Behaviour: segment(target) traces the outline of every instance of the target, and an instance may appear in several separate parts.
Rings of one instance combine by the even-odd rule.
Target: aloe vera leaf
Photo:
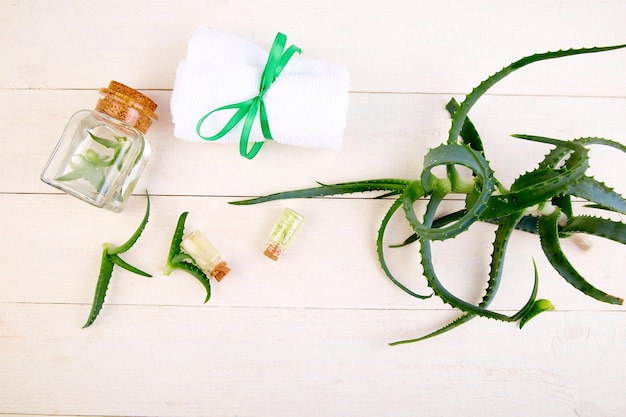
[[[571,194],[595,203],[601,208],[626,214],[626,199],[621,195],[605,184],[591,177],[586,176],[580,181],[571,185],[570,190]],[[626,145],[609,139],[598,137],[587,137],[574,140],[576,142],[587,145],[599,145],[611,147],[626,153]]]
[[[551,150],[549,154],[544,157],[544,160],[539,163],[538,168],[521,176],[511,185],[511,190],[519,190],[528,184],[529,180],[535,177],[550,176],[550,174],[560,173],[565,170],[576,168],[581,169],[581,164],[586,170],[588,167],[588,150],[583,146],[585,142],[580,140],[566,140],[551,138],[543,136],[523,134],[514,134],[512,137],[524,140],[554,145],[555,149]],[[569,156],[563,169],[557,169],[557,165]]]
[[[470,110],[480,97],[487,92],[490,88],[516,70],[535,62],[545,60],[582,54],[593,53],[614,50],[626,47],[626,44],[612,46],[574,49],[554,51],[534,54],[520,59],[516,61],[492,75],[483,81],[468,94],[462,102],[452,118],[452,123],[448,137],[448,143],[456,143],[465,120]]]
[[[541,164],[544,164],[546,168],[554,168],[554,165],[558,163],[565,155],[562,150],[577,151],[584,144],[579,140],[568,140],[560,139],[537,135],[523,134],[512,134],[511,137],[519,139],[548,144],[556,146],[557,148],[550,151],[548,155],[544,159]]]
[[[430,244],[430,240],[425,238],[420,238],[420,251],[423,270],[429,286],[440,299],[445,303],[466,313],[470,313],[479,316],[508,322],[517,320],[516,315],[510,317],[487,309],[487,308],[471,304],[455,296],[446,289],[439,280],[434,269]],[[432,224],[433,218],[441,199],[439,195],[433,194],[428,202],[426,212],[424,216],[424,225],[428,227]],[[531,297],[524,307],[520,311],[524,310],[530,304],[535,301]]]
[[[537,229],[537,217],[529,215],[525,215],[515,224],[515,229],[517,230],[534,234],[538,234]],[[433,227],[436,228],[448,224],[461,218],[465,214],[465,210],[460,210],[433,220]],[[402,243],[394,245],[390,245],[391,248],[396,248],[405,246],[415,242],[419,239],[418,234],[413,233],[402,242]],[[496,218],[494,219],[488,219],[480,220],[488,223],[497,225],[500,224],[501,218]]]
[[[398,340],[393,342],[388,343],[389,346],[396,346],[406,344],[414,343],[426,340],[445,333],[453,329],[458,327],[463,324],[475,317],[475,315],[465,313],[457,318],[456,319],[432,332],[427,334],[426,335],[411,339]]]
[[[622,244],[626,244],[626,224],[620,222],[598,217],[583,215],[570,218],[565,226],[561,227],[561,234],[566,236],[575,233],[583,233],[609,239]]]
[[[384,254],[383,238],[388,224],[392,217],[402,204],[402,199],[398,198],[394,202],[382,220],[377,236],[376,244],[378,259],[382,269],[386,276],[397,286],[409,295],[421,299],[431,298],[432,294],[424,295],[419,294],[411,290],[396,279],[389,269]]]
[[[139,275],[146,277],[152,277],[152,275],[133,266],[129,264],[121,258],[116,254],[109,254],[109,258],[111,262],[112,262],[116,265],[122,267],[122,268]]]
[[[509,192],[497,195],[492,195],[488,202],[487,207],[481,215],[481,219],[486,219],[499,217],[526,207],[530,207],[544,202],[554,197],[567,192],[568,188],[574,183],[582,178],[589,165],[588,150],[582,146],[569,142],[575,149],[567,160],[564,169],[538,169],[525,174],[516,179]]]
[[[575,233],[583,233],[609,239],[619,243],[626,244],[626,224],[617,221],[585,215],[570,216],[567,224],[559,229],[559,237],[566,238]],[[518,230],[534,234],[538,234],[538,216],[524,215],[514,227]],[[499,219],[489,219],[484,222],[498,224]]]
[[[83,178],[81,174],[78,172],[74,170],[72,170],[56,178],[57,181],[71,181]]]
[[[394,190],[396,191],[391,191],[372,198],[375,199],[382,199],[395,196],[401,194],[401,191],[399,190]]]
[[[172,265],[174,269],[180,269],[192,275],[202,284],[206,291],[206,297],[204,303],[208,302],[211,296],[211,288],[210,281],[206,274],[198,267],[194,264],[187,262],[178,262]]]
[[[536,300],[536,297],[538,289],[538,269],[535,261],[533,258],[534,280],[534,285],[530,300],[534,300],[533,302],[529,302],[526,306],[515,315],[513,317],[518,320],[520,329],[532,318],[545,311],[554,310],[554,307],[550,301],[545,299]]]
[[[431,171],[434,167],[442,165],[453,164],[460,165],[470,169],[484,180],[493,174],[484,156],[467,145],[455,144],[443,144],[429,150],[424,157],[423,169],[422,174],[420,179],[425,190],[430,193],[435,182],[434,177]]]
[[[573,209],[571,201],[571,196],[568,194],[561,194],[553,197],[551,201],[553,205],[560,208],[561,210],[568,218],[573,216]]]
[[[523,309],[518,312],[515,316],[511,317],[511,321],[519,321],[521,329],[527,321],[544,311],[554,310],[554,307],[550,301],[543,299],[539,300],[535,300],[538,284],[537,271],[535,267],[535,282],[531,296]],[[426,335],[413,339],[402,340],[390,343],[388,345],[393,346],[404,344],[413,343],[429,339],[447,332],[467,322],[477,316],[470,313],[465,313],[456,319],[444,326]]]
[[[546,168],[554,168],[556,164],[565,157],[568,152],[564,153],[558,149],[576,152],[585,149],[580,140],[565,140],[536,135],[520,134],[513,134],[512,137],[524,140],[548,144],[556,146],[555,153],[551,153],[552,157],[547,156],[542,163],[547,164]]]
[[[518,230],[534,234],[538,234],[537,227],[537,217],[528,215],[524,215],[516,225],[515,228]]]
[[[126,137],[114,136],[116,140],[112,140],[95,136],[90,131],[88,133],[94,141],[107,148],[112,149],[114,151],[112,156],[106,159],[106,166],[110,166],[114,163],[116,164],[115,167],[119,170],[121,170],[122,164],[125,158],[119,158],[119,154],[121,153],[123,147],[122,144],[126,139]],[[104,163],[104,157],[101,157]],[[126,152],[129,150],[127,148]]]
[[[424,167],[424,173],[422,177],[422,183],[412,182],[405,190],[403,196],[403,206],[407,219],[416,233],[421,238],[426,238],[432,240],[443,240],[456,236],[469,228],[481,215],[486,206],[495,186],[495,180],[487,162],[481,154],[466,145],[452,144],[450,145],[442,145],[429,151],[425,158]],[[418,199],[424,196],[425,192],[421,184],[428,182],[433,183],[430,171],[434,166],[452,163],[464,166],[475,172],[482,186],[481,190],[474,202],[466,210],[464,216],[453,224],[438,228],[428,227],[418,220],[412,205]]]
[[[406,186],[412,180],[396,179],[398,178],[388,179],[373,179],[361,181],[332,184],[327,184],[316,181],[319,186],[326,187],[336,187],[340,192],[336,194],[354,193],[378,191],[390,191],[372,198],[376,199],[380,199],[400,194]],[[326,195],[334,195],[331,190],[331,194],[323,194]],[[348,190],[352,187],[356,187],[352,190]]]
[[[146,207],[144,215],[142,220],[138,227],[134,233],[125,243],[118,247],[114,248],[110,248],[108,253],[111,255],[123,253],[129,250],[136,242],[141,235],[147,225],[150,213],[150,199],[149,194],[146,190]]]
[[[538,165],[537,170],[548,169],[555,169],[560,162],[569,154],[571,153],[571,149],[566,147],[561,146],[557,146],[550,151]],[[522,135],[511,135],[514,137],[519,137]]]
[[[88,181],[96,190],[100,190],[100,189],[104,183],[105,178],[104,173],[102,167],[95,166],[90,163],[83,155],[74,155],[69,161],[69,165],[80,177]]]
[[[572,181],[567,189],[567,193],[595,203],[601,208],[626,214],[626,200],[618,193],[603,183],[591,177],[583,176],[577,181]],[[598,137],[584,137],[568,141],[574,145],[601,145],[611,147],[626,153],[626,146],[616,141]],[[568,148],[564,146],[558,146],[550,152],[539,165],[538,170],[554,168],[569,154]],[[536,139],[541,137],[526,135],[513,135],[514,137],[526,139]],[[544,142],[547,138],[542,138]],[[568,216],[571,215],[564,211]]]
[[[538,234],[537,225],[537,217],[530,215],[524,215],[515,226],[515,229],[521,231],[533,234]],[[490,219],[481,219],[480,221],[487,223],[492,224],[498,225],[502,218],[492,218]]]
[[[91,310],[89,314],[87,322],[84,324],[83,328],[89,327],[96,319],[102,308],[112,273],[114,265],[112,261],[109,258],[107,251],[108,247],[105,243],[102,253],[100,269],[93,300]]]
[[[567,193],[587,200],[593,202],[606,209],[626,214],[626,200],[618,193],[603,183],[587,176],[582,176],[579,180],[571,182],[566,191]],[[611,147],[626,153],[626,146],[618,142],[603,138],[593,137],[585,137],[568,141],[572,144],[569,148],[579,145],[601,145]],[[569,152],[565,146],[556,146],[558,147],[550,152],[539,165],[538,171],[542,169],[554,168]],[[536,136],[524,135],[514,135],[514,137],[535,140],[541,138],[541,141],[545,142],[550,139]],[[561,141],[552,139],[556,145]]]
[[[460,134],[463,143],[468,145],[473,149],[483,154],[484,156],[484,146],[481,138],[472,121],[467,117],[463,120],[463,125]],[[453,98],[447,103],[446,108],[452,118],[460,106],[460,104]],[[453,176],[459,176],[453,165],[448,165],[447,168],[448,175],[453,182]],[[494,178],[497,188],[502,188],[502,186],[497,179]]]
[[[611,147],[626,153],[626,146],[620,142],[613,140],[601,137],[585,137],[579,138],[574,140],[574,142],[580,143],[584,145],[599,145]]]
[[[519,322],[519,328],[522,329],[528,321],[540,314],[546,311],[551,311],[556,310],[554,306],[549,300],[545,299],[540,299],[535,301],[531,307],[521,318]]]
[[[87,132],[91,138],[93,140],[97,143],[107,148],[113,149],[118,148],[120,144],[120,140],[116,137],[117,140],[113,140],[96,136],[88,130]],[[126,138],[121,138],[124,139]]]
[[[485,293],[478,306],[486,309],[494,298],[500,283],[504,267],[505,254],[508,243],[519,220],[523,217],[520,211],[508,216],[500,220],[495,236],[491,258],[491,264],[487,286]],[[390,343],[391,346],[396,345],[416,342],[425,340],[445,333],[471,320],[476,315],[469,313],[465,313],[453,321],[430,333],[414,339],[404,340]],[[531,297],[535,297],[536,291],[535,289]]]
[[[187,254],[182,251],[181,247],[181,243],[183,239],[186,219],[188,215],[188,212],[183,212],[179,217],[171,242],[167,260],[164,270],[164,275],[170,275],[174,270],[179,269],[188,273],[195,277],[204,287],[207,293],[204,303],[209,301],[211,294],[211,290],[209,277],[198,267],[193,263],[193,259]]]
[[[538,184],[542,184],[551,180],[553,181],[564,173],[562,171],[550,168],[546,168],[544,169],[536,169],[525,173],[517,177],[511,187],[510,191],[502,195],[513,196],[525,191],[526,187],[539,187]],[[554,194],[555,192],[551,190],[549,194],[542,196],[541,201],[546,201],[559,194]],[[561,189],[565,190],[568,188],[562,184],[566,181],[564,181],[559,184]],[[528,207],[525,204],[524,207]]]
[[[247,205],[260,203],[277,200],[299,198],[308,198],[344,194],[375,191],[393,191],[402,192],[409,183],[409,180],[393,179],[378,179],[363,181],[339,183],[304,189],[282,192],[260,197],[244,200],[229,202],[229,204],[238,205]]]
[[[173,271],[174,267],[173,261],[175,256],[181,254],[181,248],[180,246],[183,238],[184,232],[185,222],[189,212],[183,212],[179,217],[171,242],[166,265],[164,273],[168,276]]]
[[[521,328],[532,318],[545,311],[554,310],[554,307],[549,300],[542,299],[540,300],[535,300],[531,303],[527,303],[524,309],[519,312],[516,316],[512,317],[512,322],[519,318],[520,328]],[[417,342],[425,340],[440,335],[460,326],[475,317],[473,314],[466,313],[464,314],[448,324],[424,336],[418,338],[398,341],[388,344],[392,346]],[[533,290],[533,294],[531,296],[531,301],[535,295],[536,297],[536,290]],[[535,274],[535,282],[537,282],[537,277]],[[536,283],[534,288],[538,287]]]
[[[604,138],[594,137],[584,137],[571,140],[570,142],[581,145],[602,145],[612,147],[626,153],[626,146],[618,142]],[[555,168],[558,163],[567,155],[568,151],[565,147],[558,147],[553,149],[545,156],[543,161],[539,163],[539,168]],[[513,137],[522,138],[530,135],[512,135]]]
[[[473,149],[479,152],[484,153],[484,147],[481,139],[479,134],[474,125],[469,118],[465,118],[460,133],[460,137],[462,138],[462,142],[468,145]],[[446,105],[446,109],[449,113],[452,118],[458,109],[459,109],[460,105],[456,99],[452,98]]]
[[[519,222],[523,217],[522,211],[503,217],[500,221],[496,230],[494,241],[492,246],[491,263],[487,288],[481,301],[480,305],[485,307],[489,305],[498,290],[504,268],[505,255],[507,247],[513,232]],[[536,296],[533,293],[532,297]]]
[[[91,149],[86,149],[85,156],[88,162],[95,166],[99,166],[106,167],[112,165],[114,159],[110,156],[104,156],[99,154]]]
[[[526,316],[530,311],[535,303],[538,290],[538,270],[535,261],[533,257],[534,282],[534,285],[528,303],[514,315],[512,317],[513,321],[519,320]]]
[[[112,157],[112,161],[115,162],[115,168],[119,171],[121,171],[123,166],[126,159],[126,155],[129,153],[130,149],[129,147],[124,147],[120,145],[118,148],[116,148]],[[124,154],[121,158],[120,156],[120,152],[121,154],[122,150],[124,150]]]
[[[182,252],[173,256],[170,263],[174,264],[182,262],[193,262],[193,259],[189,254]]]
[[[474,125],[470,119],[466,117],[464,121],[460,132],[460,136],[462,140],[462,143],[469,145],[468,146],[484,155],[484,147],[481,139]],[[449,164],[446,168],[448,176],[452,184],[452,187],[455,192],[466,192],[463,186],[459,187],[459,180],[460,176],[456,168],[453,164]],[[452,98],[446,105],[446,109],[449,113],[452,118],[457,110],[460,106],[456,99]]]
[[[460,219],[465,215],[466,211],[467,210],[463,209],[440,217],[433,220],[432,228],[439,228],[456,221]],[[397,248],[405,246],[415,242],[420,238],[415,232],[399,244],[393,245],[388,246],[391,248]]]
[[[445,303],[466,313],[471,313],[480,316],[494,319],[502,321],[513,321],[510,317],[503,314],[492,311],[482,307],[471,304],[455,296],[446,289],[439,280],[434,270],[432,262],[432,255],[430,245],[430,240],[426,239],[420,239],[420,249],[424,274],[427,280],[429,287],[431,287],[436,295]],[[429,203],[433,201],[432,198]]]
[[[131,272],[147,277],[152,277],[152,275],[129,264],[119,257],[118,253],[123,253],[132,247],[137,240],[144,228],[148,220],[150,203],[148,194],[146,191],[147,205],[143,220],[138,228],[128,241],[121,246],[116,248],[111,247],[109,243],[104,244],[101,264],[99,276],[97,281],[95,293],[91,311],[87,322],[82,328],[90,326],[95,320],[102,308],[107,289],[110,281],[114,266],[117,265]]]
[[[623,304],[623,299],[610,295],[600,290],[591,284],[581,275],[576,271],[563,252],[559,242],[558,219],[561,211],[558,208],[555,212],[548,216],[540,216],[538,223],[541,246],[548,260],[553,267],[568,283],[585,294],[600,301],[612,304]]]
[[[594,203],[600,208],[624,214],[626,214],[626,199],[621,195],[603,183],[591,177],[586,176],[576,183],[571,185],[568,190],[570,194]]]

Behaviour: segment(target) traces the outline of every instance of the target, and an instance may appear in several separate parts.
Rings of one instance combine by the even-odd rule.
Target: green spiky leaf
[[[195,264],[193,258],[183,251],[181,247],[181,243],[183,239],[186,219],[189,212],[183,212],[179,217],[171,242],[167,261],[164,270],[164,275],[169,275],[175,270],[181,270],[186,272],[194,277],[202,284],[206,291],[205,303],[208,302],[211,296],[211,285],[210,280],[206,273]]]
[[[540,53],[521,58],[487,78],[469,93],[461,103],[451,98],[446,107],[452,119],[447,142],[432,149],[425,156],[421,175],[416,179],[389,179],[360,181],[327,185],[319,183],[318,187],[282,192],[232,203],[243,205],[290,198],[306,198],[378,191],[384,192],[374,198],[393,198],[391,206],[383,218],[376,239],[377,256],[384,274],[392,283],[411,296],[418,298],[429,297],[414,292],[392,274],[383,250],[383,240],[391,219],[401,207],[414,233],[396,247],[418,242],[424,278],[434,295],[462,313],[457,319],[424,336],[393,343],[404,344],[426,339],[445,333],[478,316],[510,322],[519,321],[520,328],[541,313],[555,308],[547,299],[537,299],[539,276],[534,260],[534,280],[532,292],[524,306],[512,316],[490,310],[488,306],[496,294],[501,280],[507,244],[515,229],[539,236],[544,253],[553,267],[571,284],[587,295],[601,301],[619,304],[622,299],[607,294],[594,287],[576,271],[561,250],[559,240],[575,233],[584,233],[607,238],[622,244],[626,244],[626,223],[589,216],[579,216],[573,211],[572,196],[588,200],[590,207],[626,214],[626,199],[614,190],[589,175],[589,145],[607,146],[619,152],[626,152],[626,145],[604,138],[590,137],[565,140],[533,135],[512,135],[516,138],[554,146],[533,170],[520,174],[508,189],[498,180],[489,166],[483,141],[468,116],[470,110],[489,89],[516,70],[536,62],[577,55],[605,52],[625,48],[626,44],[612,46],[572,49]],[[452,239],[464,232],[477,220],[497,225],[491,260],[491,267],[484,296],[478,304],[472,304],[451,293],[439,280],[434,267],[431,241]],[[465,208],[434,220],[440,203],[448,193],[465,194]],[[425,215],[419,218],[412,207],[419,200],[427,200]],[[458,165],[470,169],[473,175],[470,181],[464,180],[457,171]],[[433,168],[445,165],[447,177],[441,179],[433,174]]]
[[[569,261],[563,252],[559,242],[558,221],[560,210],[557,209],[552,215],[541,217],[539,221],[539,232],[542,248],[546,256],[551,264],[568,283],[585,294],[600,301],[612,304],[623,304],[623,299],[610,295],[598,289],[588,282],[573,266]]]
[[[103,306],[106,295],[115,264],[133,273],[146,277],[152,277],[152,275],[129,264],[119,257],[119,254],[128,251],[136,242],[145,228],[148,221],[150,210],[150,200],[149,195],[146,191],[146,208],[144,216],[140,224],[132,236],[122,245],[118,247],[113,247],[108,243],[103,244],[103,249],[100,270],[97,282],[91,309],[88,319],[83,328],[91,326],[98,316]]]

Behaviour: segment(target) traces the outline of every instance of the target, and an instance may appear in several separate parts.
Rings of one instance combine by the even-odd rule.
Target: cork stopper
[[[266,256],[274,261],[278,260],[282,253],[282,249],[277,245],[273,243],[268,244],[268,245],[263,253]]]
[[[226,262],[222,261],[217,265],[214,268],[210,273],[210,275],[216,279],[219,283],[231,270],[227,265]]]
[[[158,118],[154,112],[158,105],[148,97],[125,85],[115,81],[111,81],[108,88],[102,88],[99,90],[102,95],[96,106],[96,110],[128,124],[145,134],[152,122]]]

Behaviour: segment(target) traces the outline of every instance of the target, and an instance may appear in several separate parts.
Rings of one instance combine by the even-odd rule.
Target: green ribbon
[[[284,50],[287,37],[283,34],[278,32],[269,53],[268,60],[262,73],[258,95],[246,101],[223,106],[213,110],[200,118],[196,126],[196,132],[204,140],[212,141],[220,139],[233,129],[239,122],[245,118],[240,139],[240,154],[250,160],[258,153],[265,141],[256,142],[249,149],[249,138],[252,126],[258,112],[263,135],[266,140],[272,140],[266,109],[263,98],[271,85],[280,74],[288,62],[295,53],[301,53],[301,49],[293,45]],[[206,119],[216,112],[234,109],[238,110],[217,134],[210,136],[201,135],[201,127]]]

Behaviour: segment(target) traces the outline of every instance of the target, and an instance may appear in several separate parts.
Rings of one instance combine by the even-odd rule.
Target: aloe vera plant
[[[509,322],[519,322],[520,329],[532,318],[545,311],[555,309],[549,300],[537,299],[538,273],[535,265],[534,286],[527,302],[514,314],[509,316],[488,308],[495,296],[503,276],[504,261],[508,243],[515,229],[538,235],[544,252],[551,265],[568,283],[588,296],[610,304],[623,304],[622,298],[610,295],[592,285],[569,262],[560,245],[560,240],[576,233],[594,235],[626,244],[626,224],[598,216],[578,215],[572,211],[572,198],[583,199],[598,210],[626,214],[626,198],[588,174],[590,145],[607,146],[617,151],[626,152],[626,146],[614,140],[593,137],[565,140],[532,135],[513,135],[517,139],[547,144],[553,147],[534,170],[521,174],[507,189],[496,177],[486,157],[482,140],[468,116],[470,109],[491,87],[514,71],[535,62],[581,54],[597,53],[624,48],[624,45],[563,50],[536,54],[522,58],[490,76],[470,92],[460,104],[452,98],[446,107],[451,116],[451,128],[446,142],[432,149],[424,156],[423,171],[419,179],[379,179],[331,184],[318,183],[317,187],[288,191],[230,203],[238,205],[247,205],[282,199],[317,197],[342,194],[380,192],[375,198],[395,198],[378,229],[376,241],[378,259],[384,273],[394,284],[413,297],[426,298],[434,295],[462,313],[457,319],[431,333],[412,339],[390,343],[394,345],[418,341],[442,334],[478,316]],[[445,287],[437,276],[432,259],[431,242],[451,239],[466,231],[477,221],[489,222],[497,226],[492,252],[486,291],[478,303],[472,304],[456,296]],[[416,294],[392,275],[385,259],[383,241],[390,220],[401,209],[414,232],[399,246],[418,242],[424,277],[433,294]],[[452,193],[465,195],[465,208],[440,218],[435,215],[445,197]],[[425,214],[421,217],[414,212],[414,202],[427,199]],[[471,179],[462,177],[458,170],[459,165],[473,171]],[[433,168],[445,166],[446,177],[436,177]]]
[[[114,140],[96,136],[92,132],[86,131],[93,142],[100,145],[106,152],[101,154],[89,148],[82,154],[78,153],[71,158],[68,164],[72,170],[56,178],[57,181],[72,181],[80,179],[84,179],[92,185],[94,189],[100,191],[104,185],[108,170],[112,167],[119,171],[123,162],[123,158],[118,158],[124,147],[124,143],[127,141],[127,137],[114,136]]]
[[[116,265],[133,273],[146,277],[152,277],[152,275],[133,266],[124,261],[119,255],[129,250],[136,242],[144,230],[149,218],[150,210],[150,201],[148,193],[146,193],[146,200],[147,200],[145,213],[143,219],[134,233],[125,243],[120,246],[116,247],[107,242],[104,243],[102,253],[100,269],[91,310],[89,314],[88,319],[83,328],[91,326],[98,316],[103,306],[107,290],[112,276],[113,270]]]
[[[181,245],[183,238],[185,227],[185,222],[189,212],[183,212],[179,217],[171,242],[170,248],[166,264],[164,268],[164,275],[169,276],[174,270],[179,269],[185,271],[197,279],[202,284],[206,291],[205,303],[208,302],[211,296],[211,287],[209,278],[202,269],[197,266],[193,258],[188,254],[182,250]]]

